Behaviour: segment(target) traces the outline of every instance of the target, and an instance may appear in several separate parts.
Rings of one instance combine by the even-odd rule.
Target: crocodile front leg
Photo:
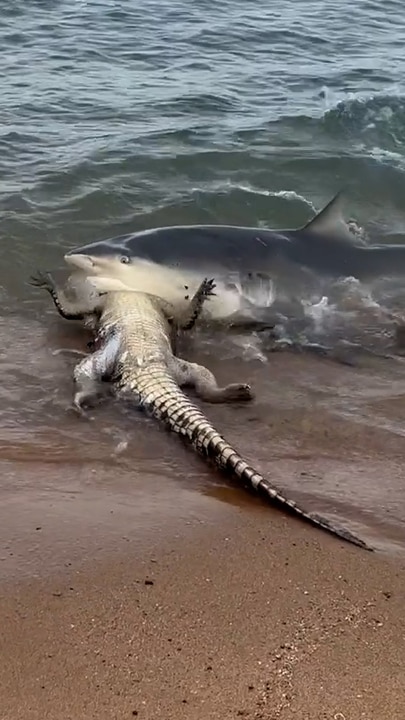
[[[46,290],[50,295],[58,312],[64,319],[71,320],[84,320],[87,316],[96,312],[99,305],[100,294],[96,292],[87,298],[75,301],[68,299],[64,291],[58,287],[55,281],[50,273],[38,271],[36,275],[31,276],[29,285]]]
[[[193,328],[201,313],[205,301],[211,296],[215,295],[214,289],[216,286],[214,280],[205,278],[202,282],[191,300],[187,309],[177,320],[178,327],[183,330],[189,330]]]
[[[171,327],[170,340],[174,355],[177,351],[177,340],[179,330],[187,331],[192,329],[200,315],[204,302],[211,296],[216,295],[213,291],[215,287],[215,283],[213,279],[209,280],[205,278],[200,285],[190,302],[186,310],[180,314],[176,314],[175,310],[171,304],[161,298],[158,299],[160,309],[164,314]]]

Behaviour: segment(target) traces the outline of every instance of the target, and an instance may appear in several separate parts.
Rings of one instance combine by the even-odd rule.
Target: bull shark
[[[254,306],[258,304],[255,290],[265,288],[266,298],[263,304],[267,306],[272,304],[271,282],[287,276],[293,285],[315,276],[333,279],[353,277],[361,281],[405,274],[405,244],[367,245],[358,241],[343,218],[343,192],[339,191],[326,206],[301,228],[278,230],[227,225],[183,225],[153,228],[129,234],[97,241],[70,250],[63,256],[67,264],[86,276],[103,277],[104,288],[109,281],[109,290],[140,290],[158,295],[175,304],[185,302],[196,290],[203,276],[216,277],[217,297],[210,305],[209,313],[213,317],[226,317],[239,312],[241,295],[249,299],[250,292]]]

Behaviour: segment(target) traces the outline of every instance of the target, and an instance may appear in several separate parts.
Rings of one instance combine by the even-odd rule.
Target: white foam
[[[301,298],[301,305],[304,315],[309,322],[305,329],[306,340],[310,338],[314,333],[317,337],[330,338],[336,337],[336,332],[339,328],[344,337],[356,336],[360,337],[364,332],[364,337],[369,336],[371,329],[374,337],[381,336],[381,332],[386,333],[398,319],[398,316],[374,296],[371,288],[352,277],[347,277],[329,286],[327,292],[316,298]],[[289,325],[294,326],[294,319],[287,317],[284,329],[288,335]]]
[[[248,183],[235,183],[231,181],[219,181],[217,182],[211,183],[205,188],[205,192],[215,194],[222,191],[236,189],[250,194],[268,197],[282,198],[289,200],[303,202],[316,214],[317,211],[313,203],[304,196],[292,190],[283,190],[275,191],[257,187]],[[191,188],[192,192],[199,193],[201,192],[201,186]]]
[[[403,168],[405,165],[405,159],[403,154],[378,147],[374,147],[369,149],[369,154],[375,159],[383,163],[387,163],[392,164],[393,160],[398,167]]]

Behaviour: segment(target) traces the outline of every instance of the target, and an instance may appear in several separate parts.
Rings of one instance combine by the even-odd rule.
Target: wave
[[[343,99],[339,99],[335,104],[324,112],[322,121],[326,130],[331,133],[343,134],[363,139],[386,150],[405,156],[405,97],[396,93],[390,94],[383,93],[368,95],[350,95]]]

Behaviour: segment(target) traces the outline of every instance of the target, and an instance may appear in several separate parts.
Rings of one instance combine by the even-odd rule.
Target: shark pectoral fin
[[[344,203],[343,190],[340,190],[324,208],[312,219],[305,225],[301,229],[317,235],[332,236],[336,239],[340,237],[345,240],[350,240],[353,244],[355,239],[343,217],[343,207]]]

